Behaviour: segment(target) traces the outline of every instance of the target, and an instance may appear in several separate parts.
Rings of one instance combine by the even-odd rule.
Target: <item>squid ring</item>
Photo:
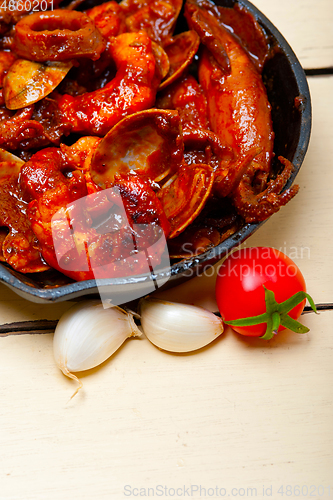
[[[19,56],[27,59],[40,62],[47,61],[66,60],[74,58],[83,57],[90,58],[94,60],[98,59],[100,55],[105,48],[105,42],[100,32],[92,20],[85,13],[71,10],[57,9],[53,11],[35,13],[25,17],[16,24],[14,41],[15,51]]]

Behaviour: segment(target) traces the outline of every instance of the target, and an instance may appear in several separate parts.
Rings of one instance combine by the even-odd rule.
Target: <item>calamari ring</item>
[[[20,56],[27,59],[40,62],[47,61],[65,60],[82,57],[89,58],[97,60],[105,48],[105,42],[100,32],[91,18],[82,12],[59,9],[52,11],[35,13],[25,17],[16,24],[14,40],[15,52]]]

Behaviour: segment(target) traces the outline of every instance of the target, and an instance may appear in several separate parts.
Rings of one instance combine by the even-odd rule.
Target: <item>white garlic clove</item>
[[[169,302],[155,298],[148,297],[141,300],[140,305],[141,326],[147,338],[156,346],[164,350],[174,352],[189,352],[202,348],[211,342],[221,334],[223,333],[223,324],[222,319],[218,317],[213,313],[203,308],[195,306],[177,303]]]
[[[79,372],[93,368],[101,364],[107,359],[131,336],[140,336],[141,332],[134,322],[133,315],[116,306],[104,310],[101,301],[92,300],[77,303],[66,312],[60,319],[55,330],[53,342],[54,357],[57,364],[65,375],[80,382],[80,386],[75,393],[83,386],[79,380],[72,372]]]

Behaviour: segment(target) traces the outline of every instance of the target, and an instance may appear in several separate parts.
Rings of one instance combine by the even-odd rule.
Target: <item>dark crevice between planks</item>
[[[27,321],[8,323],[0,326],[0,337],[5,337],[9,335],[34,334],[41,334],[50,333],[54,332],[58,322],[58,320],[35,320],[33,321]],[[316,304],[317,311],[333,310],[333,303],[324,303],[322,304]],[[315,313],[310,306],[305,306],[304,310],[302,314]],[[218,313],[214,313],[218,316],[221,315]]]
[[[25,321],[9,323],[0,326],[0,337],[16,334],[24,334],[47,333],[53,333],[59,320],[34,320],[32,321]]]
[[[317,311],[332,310],[333,310],[333,303],[325,303],[321,304],[316,304]],[[310,313],[314,313],[314,312],[311,307],[312,306],[305,306],[302,314]]]
[[[317,311],[333,310],[333,303],[325,303],[321,304],[316,304],[316,307]],[[304,314],[315,313],[311,307],[312,306],[305,306],[303,311],[302,314],[302,315]],[[218,312],[213,313],[215,314],[220,317],[220,313]]]

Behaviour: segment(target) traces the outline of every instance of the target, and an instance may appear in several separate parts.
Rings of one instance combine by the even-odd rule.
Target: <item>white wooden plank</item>
[[[25,321],[41,319],[45,319],[54,320],[59,318],[61,314],[67,310],[72,304],[71,302],[66,302],[54,304],[39,304],[23,299],[10,289],[3,284],[0,284],[0,324],[4,324],[19,321]]]
[[[333,67],[333,5],[331,0],[292,0],[252,0],[252,2],[258,9],[262,11],[279,30],[290,44],[304,68],[309,69],[316,68]]]

